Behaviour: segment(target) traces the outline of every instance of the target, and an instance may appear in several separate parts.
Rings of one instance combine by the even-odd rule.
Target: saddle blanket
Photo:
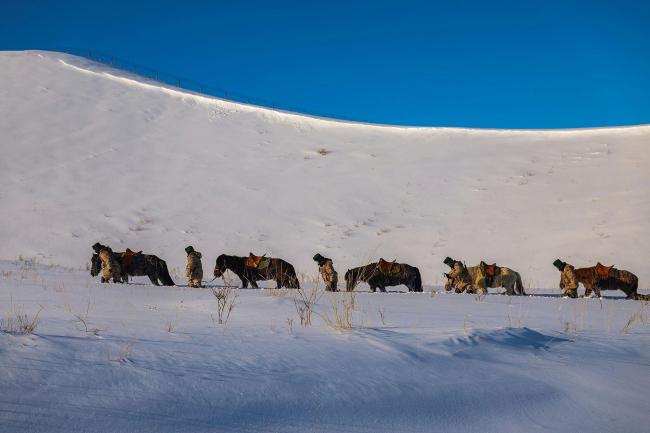
[[[270,264],[271,260],[269,257],[261,256],[256,256],[250,253],[246,263],[246,267],[262,270],[268,268]]]

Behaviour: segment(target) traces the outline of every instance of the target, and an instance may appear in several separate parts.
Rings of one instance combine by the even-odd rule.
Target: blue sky
[[[372,122],[411,125],[528,128],[583,127],[650,123],[650,1],[447,1],[438,3],[430,1],[232,1],[11,1],[0,1],[0,49],[46,49],[76,47],[102,51],[133,62],[237,92],[274,101],[279,107],[298,107],[305,112]]]

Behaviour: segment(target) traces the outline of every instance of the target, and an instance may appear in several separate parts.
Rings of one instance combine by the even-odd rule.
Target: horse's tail
[[[515,288],[516,292],[520,295],[527,295],[525,291],[521,277],[519,273],[517,271],[516,275]]]
[[[300,289],[300,284],[294,267],[290,263],[286,262],[287,271],[285,275],[288,278],[287,285],[288,288],[293,288]]]
[[[158,276],[163,285],[168,286],[174,286],[175,284],[170,275],[165,261],[159,258],[157,262],[158,272]]]
[[[413,287],[413,291],[418,292],[423,292],[421,275],[419,270],[416,266],[414,269],[415,277],[413,283],[414,283]]]

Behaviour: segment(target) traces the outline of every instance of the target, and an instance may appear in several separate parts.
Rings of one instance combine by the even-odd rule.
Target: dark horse
[[[372,292],[375,292],[378,287],[381,292],[386,292],[386,286],[396,286],[402,284],[408,287],[409,291],[418,292],[423,292],[422,285],[421,276],[418,268],[407,264],[386,262],[380,259],[380,262],[373,263],[359,267],[350,269],[345,273],[346,287],[347,291],[352,291],[360,281],[365,282],[369,285]],[[381,266],[382,263],[387,263],[391,266]]]
[[[275,280],[278,288],[284,287],[291,288],[300,288],[299,282],[293,265],[279,258],[269,258],[270,262],[267,268],[262,269],[252,268],[247,266],[248,257],[233,256],[222,254],[216,260],[214,271],[215,278],[222,277],[226,270],[230,270],[238,276],[242,283],[243,288],[247,288],[249,283],[254,288],[258,288],[257,281]]]
[[[612,266],[605,266],[598,262],[597,265],[592,267],[575,269],[576,276],[579,283],[582,283],[585,288],[585,297],[590,296],[593,290],[599,298],[601,295],[600,290],[620,290],[624,292],[628,299],[645,300],[650,300],[650,295],[638,294],[638,277],[629,271],[616,269]]]
[[[120,265],[122,272],[122,278],[124,282],[128,282],[128,276],[148,276],[152,284],[157,285],[174,286],[175,284],[170,275],[165,261],[154,255],[142,254],[127,255],[121,252],[114,252],[113,255]],[[91,261],[91,276],[96,277],[101,271],[102,264],[98,254],[93,254]]]

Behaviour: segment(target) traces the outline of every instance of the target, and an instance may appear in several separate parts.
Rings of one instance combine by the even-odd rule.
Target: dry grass
[[[646,301],[641,301],[641,305],[629,318],[627,322],[621,331],[623,334],[627,334],[630,330],[635,324],[639,323],[643,325],[647,325],[648,321],[645,313],[646,309],[650,302]]]
[[[217,320],[218,324],[226,324],[236,304],[236,300],[238,297],[238,292],[236,288],[232,287],[220,287],[210,289],[217,302]],[[212,318],[214,322],[214,317],[212,314]]]
[[[385,310],[383,307],[379,307],[378,310],[379,315],[381,323],[385,326],[386,325]]]
[[[263,293],[268,296],[277,297],[288,297],[291,293],[292,289],[282,288],[270,288],[268,289],[264,289]]]
[[[109,361],[120,363],[118,364],[124,364],[130,362],[130,358],[132,354],[133,350],[134,342],[129,342],[122,344],[119,348],[118,353],[112,358],[109,351]]]
[[[315,288],[311,290],[302,288],[294,290],[293,301],[302,326],[311,326],[314,307],[323,294],[323,290],[319,288]]]
[[[318,284],[322,281],[319,273],[315,275],[311,274],[312,275],[302,272],[300,272],[296,274],[301,285],[305,285],[305,283],[312,284]]]
[[[330,317],[327,313],[322,316],[327,325],[337,330],[348,330],[353,328],[353,313],[356,303],[356,292],[348,292],[340,296],[336,294],[331,297],[331,309],[333,317]]]
[[[74,312],[68,303],[65,307],[67,312],[73,316],[78,323],[82,326],[85,333],[89,334],[98,335],[101,329],[95,328],[89,328],[89,314],[91,307],[91,300],[89,299],[86,307],[85,312],[81,313]]]
[[[34,316],[30,316],[25,313],[23,307],[17,307],[12,303],[12,309],[11,313],[7,314],[5,318],[0,319],[0,332],[15,334],[31,335],[39,325],[40,321],[39,317],[40,313],[43,309],[42,305]]]

